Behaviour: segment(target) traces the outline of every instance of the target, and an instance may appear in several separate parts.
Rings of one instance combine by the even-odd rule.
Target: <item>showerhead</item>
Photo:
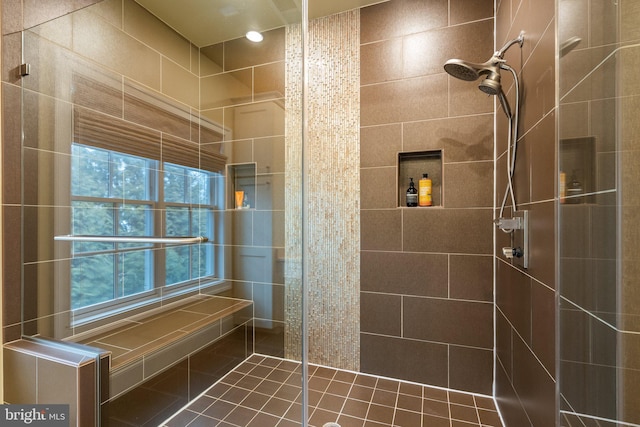
[[[561,58],[578,46],[582,40],[582,39],[576,36],[573,36],[561,43],[559,48],[560,56]]]
[[[474,81],[478,79],[480,75],[478,70],[482,69],[482,65],[468,62],[458,59],[450,59],[445,63],[444,68],[446,72],[452,76],[462,80],[469,81]]]
[[[501,84],[501,78],[499,73],[491,73],[488,77],[483,80],[479,85],[479,89],[483,92],[491,96],[498,95],[502,89]]]
[[[482,64],[478,64],[458,59],[451,59],[446,62],[444,66],[444,69],[447,73],[456,78],[467,81],[476,81],[481,75],[498,76],[498,83],[499,81],[499,65],[501,61],[499,58],[493,57],[490,60]]]

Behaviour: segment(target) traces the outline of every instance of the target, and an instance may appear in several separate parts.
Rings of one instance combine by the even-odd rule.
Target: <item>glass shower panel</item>
[[[640,303],[638,290],[640,277],[636,268],[634,246],[638,230],[636,217],[638,199],[635,172],[639,164],[638,151],[640,136],[632,118],[638,115],[640,87],[635,65],[640,57],[640,35],[637,30],[640,18],[635,2],[628,0],[579,2],[560,0],[558,4],[559,78],[560,91],[559,140],[560,295],[560,404],[562,425],[591,425],[596,418],[601,423],[623,422],[640,425],[637,372]]]
[[[303,337],[302,322],[302,180],[302,43],[290,39],[293,31],[300,37],[303,8],[295,2],[247,2],[203,10],[193,9],[194,2],[158,2],[154,0],[104,0],[23,31],[23,63],[31,66],[22,79],[22,171],[22,335],[88,345],[111,351],[109,416],[125,413],[135,391],[156,381],[170,375],[187,378],[174,402],[145,423],[161,422],[254,353],[278,360],[284,357],[301,361]],[[146,241],[118,241],[118,238],[201,237],[206,241],[192,245]],[[244,37],[247,29],[262,30],[263,41],[255,44]],[[300,368],[287,381],[301,391],[303,384]],[[202,22],[205,31],[195,32],[197,17],[212,16],[218,21]],[[291,400],[300,406],[302,398],[298,393]],[[67,237],[88,239],[81,241],[59,240]],[[136,369],[146,374],[134,381]]]

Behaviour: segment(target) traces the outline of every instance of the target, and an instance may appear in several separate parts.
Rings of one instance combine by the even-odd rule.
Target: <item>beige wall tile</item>
[[[125,34],[102,18],[86,10],[75,13],[73,21],[74,47],[76,52],[138,82],[160,91],[160,54],[130,36]]]
[[[443,193],[444,206],[448,208],[468,208],[491,207],[493,203],[493,161],[485,161],[481,162],[450,163],[443,166]]]
[[[447,116],[447,78],[445,74],[437,75],[361,87],[361,126],[429,119]]]
[[[224,43],[224,67],[225,71],[229,71],[271,62],[280,61],[285,60],[285,33],[284,28],[279,28],[274,30],[263,32],[264,40],[259,43],[254,43],[249,41],[244,37],[232,40]]]
[[[101,17],[106,21],[110,23],[117,28],[122,29],[123,27],[123,0],[100,0],[95,4],[91,6],[90,11]]]
[[[285,67],[283,61],[273,63],[254,67],[254,96],[256,100],[260,100],[272,98],[283,98],[285,94]]]
[[[37,398],[36,357],[31,355],[8,348],[3,348],[4,366],[4,398],[7,403],[16,404],[24,404],[37,402]]]
[[[234,139],[238,139],[284,135],[284,111],[283,106],[274,101],[263,102],[225,108],[224,117],[224,127],[232,130]]]
[[[65,15],[48,22],[42,24],[34,28],[31,30],[39,35],[39,36],[58,44],[68,49],[72,49],[72,20],[71,15]]]
[[[38,383],[37,396],[37,402],[52,403],[69,404],[70,425],[76,425],[76,419],[78,411],[78,374],[77,367],[38,358],[37,365],[37,379]]]
[[[403,124],[403,150],[408,152],[415,151],[441,149],[444,163],[489,160],[493,160],[493,114],[489,113],[480,115],[412,122]]]
[[[197,75],[193,74],[186,69],[163,56],[162,61],[162,93],[194,108],[199,108],[199,83]]]
[[[247,69],[205,77],[201,79],[201,109],[207,109],[238,104],[245,104],[253,101],[253,69]]]
[[[191,43],[186,39],[132,0],[124,0],[124,31],[128,34],[156,50],[163,55],[168,57],[186,69],[190,69],[191,65]]]
[[[205,76],[219,73],[224,71],[224,43],[218,43],[218,44],[202,47],[200,50],[200,75]]]

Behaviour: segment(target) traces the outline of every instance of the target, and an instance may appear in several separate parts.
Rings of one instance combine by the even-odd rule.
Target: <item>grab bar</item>
[[[79,235],[60,235],[58,236],[54,236],[54,240],[60,241],[95,242],[120,243],[149,243],[172,244],[196,244],[208,242],[208,237],[201,236],[191,237],[192,236],[182,237],[170,237],[120,236]]]

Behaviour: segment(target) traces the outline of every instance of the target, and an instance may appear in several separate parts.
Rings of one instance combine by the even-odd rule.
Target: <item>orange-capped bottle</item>
[[[418,205],[423,207],[428,206],[432,206],[432,180],[428,178],[428,174],[424,172],[422,179],[419,180],[418,197]]]

